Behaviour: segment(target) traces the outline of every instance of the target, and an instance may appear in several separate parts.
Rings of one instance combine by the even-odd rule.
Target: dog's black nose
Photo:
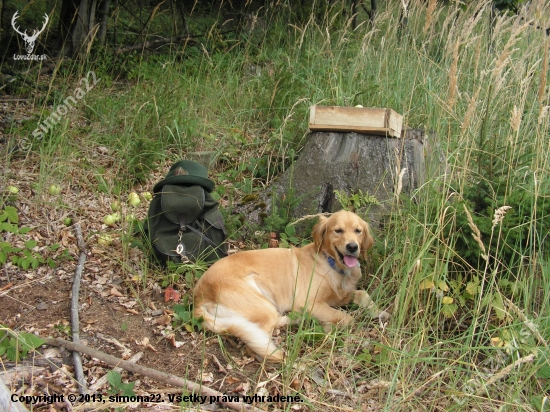
[[[358,248],[358,245],[355,243],[350,243],[346,245],[346,248],[348,252],[353,254],[353,253],[357,252]]]

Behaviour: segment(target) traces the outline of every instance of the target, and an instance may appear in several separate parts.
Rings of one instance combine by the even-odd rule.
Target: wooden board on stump
[[[314,106],[310,107],[310,114],[309,127],[311,131],[355,132],[365,134],[393,137],[401,137],[403,122],[403,116],[391,109],[387,108],[340,107],[338,106]]]

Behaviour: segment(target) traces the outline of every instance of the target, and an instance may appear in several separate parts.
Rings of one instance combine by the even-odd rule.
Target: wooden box
[[[367,134],[388,136],[395,137],[401,137],[403,121],[403,116],[391,109],[387,108],[373,108],[351,107],[327,106],[319,106],[313,105],[310,110],[310,114],[309,127],[311,131],[353,132]]]

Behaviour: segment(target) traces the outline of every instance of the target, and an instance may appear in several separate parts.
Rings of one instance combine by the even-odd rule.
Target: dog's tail
[[[275,345],[271,338],[270,334],[263,330],[257,324],[252,322],[230,309],[220,304],[208,303],[203,303],[195,307],[194,316],[203,318],[203,324],[207,329],[220,334],[229,334],[237,337],[244,341],[250,349],[254,351],[261,359],[265,359],[272,362],[281,362],[283,359],[283,351]]]

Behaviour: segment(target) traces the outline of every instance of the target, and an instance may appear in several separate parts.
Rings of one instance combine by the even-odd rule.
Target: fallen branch
[[[93,394],[93,393],[97,393],[100,388],[105,384],[108,382],[108,378],[107,373],[100,378],[89,388],[89,392]],[[143,352],[138,352],[128,359],[128,362],[135,363],[139,362],[143,356]],[[113,371],[120,373],[122,370],[122,368],[118,367],[113,369],[115,370]]]
[[[13,412],[28,412],[28,409],[20,402],[12,402],[11,399],[12,394],[11,390],[6,387],[2,380],[0,380],[0,410],[8,411]]]
[[[119,367],[130,372],[146,376],[170,385],[187,388],[190,392],[216,398],[216,402],[234,410],[252,412],[263,412],[263,411],[251,405],[235,401],[221,401],[224,394],[198,383],[193,382],[179,377],[175,375],[163,372],[123,360],[86,346],[58,338],[45,339],[45,344],[53,346],[63,347],[68,350],[73,351],[77,351],[104,362],[113,367]]]
[[[82,234],[81,228],[78,222],[74,226],[77,242],[80,252],[79,260],[77,265],[72,288],[71,309],[71,316],[72,338],[74,343],[79,344],[79,319],[78,306],[81,277],[87,257],[86,246]],[[79,392],[85,395],[88,391],[85,377],[83,371],[82,363],[79,352],[74,351],[72,352],[76,378],[79,385]]]

